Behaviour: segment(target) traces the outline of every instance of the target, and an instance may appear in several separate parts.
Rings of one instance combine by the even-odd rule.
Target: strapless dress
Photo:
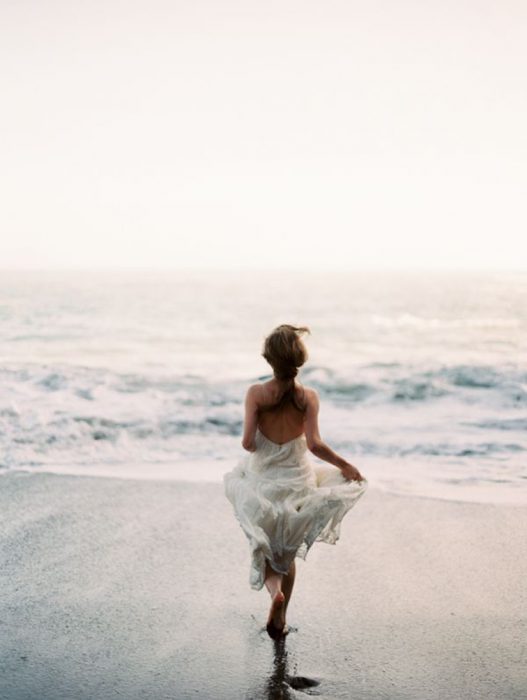
[[[266,559],[275,571],[286,574],[295,557],[305,558],[312,544],[317,541],[335,544],[339,538],[341,520],[367,489],[367,481],[347,481],[338,468],[327,465],[313,465],[309,459],[305,435],[301,435],[283,444],[272,442],[258,428],[255,437],[256,451],[245,455],[234,468],[224,476],[225,493],[248,540],[251,554],[250,585],[255,590],[261,589],[265,579]]]

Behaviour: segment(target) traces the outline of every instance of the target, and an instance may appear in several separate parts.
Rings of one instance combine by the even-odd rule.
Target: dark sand
[[[288,620],[294,629],[283,644],[274,644],[265,633],[268,593],[251,591],[248,584],[248,546],[219,485],[131,481],[18,473],[0,479],[1,552],[0,561],[0,698],[12,700],[173,699],[301,698],[313,693],[322,698],[448,700],[475,699],[510,700],[527,698],[527,508],[457,503],[387,495],[371,489],[344,520],[340,541],[335,547],[317,543],[299,567],[297,585]],[[301,690],[302,677],[318,681],[319,685]]]

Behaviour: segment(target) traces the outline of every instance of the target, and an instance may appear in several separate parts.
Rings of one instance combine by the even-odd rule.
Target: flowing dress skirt
[[[339,537],[341,520],[367,489],[367,481],[347,481],[338,469],[330,466],[315,466],[308,460],[306,440],[304,434],[282,445],[274,443],[257,430],[256,437],[256,451],[243,457],[235,468],[224,476],[225,493],[232,505],[236,516],[249,542],[251,554],[250,586],[257,591],[264,585],[266,560],[276,572],[286,574],[295,557],[305,558],[315,540],[335,544]]]

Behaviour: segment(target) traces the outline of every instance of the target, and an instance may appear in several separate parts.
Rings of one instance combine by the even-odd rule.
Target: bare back
[[[289,403],[281,409],[267,411],[258,410],[257,426],[269,440],[278,444],[283,444],[300,436],[305,432],[305,412],[300,412],[293,404]],[[257,401],[259,408],[273,404],[279,399],[282,389],[277,381],[273,379],[260,385],[260,391]],[[305,401],[307,390],[302,387],[296,386],[296,395],[300,403]]]
[[[284,387],[275,378],[262,384],[251,385],[247,391],[245,399],[245,413],[242,446],[250,452],[256,451],[255,436],[257,429],[269,440],[280,446],[304,434],[308,449],[319,458],[339,468],[346,479],[359,481],[364,478],[357,469],[330,448],[321,438],[318,425],[319,403],[318,394],[316,390],[295,384],[296,397],[305,407],[305,413],[290,403],[277,410],[261,410],[276,403],[281,396]]]
[[[312,450],[314,446],[322,443],[318,427],[318,420],[319,402],[317,392],[313,389],[295,384],[296,397],[301,405],[305,405],[305,411],[298,410],[292,403],[288,403],[282,408],[271,410],[263,410],[276,403],[281,396],[284,385],[273,379],[265,383],[251,385],[247,391],[245,399],[245,413],[242,446],[250,452],[256,449],[254,439],[257,429],[272,442],[282,445],[305,433],[308,449]]]

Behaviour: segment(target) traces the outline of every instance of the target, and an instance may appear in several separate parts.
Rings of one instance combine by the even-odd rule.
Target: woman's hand
[[[355,480],[356,481],[361,481],[365,479],[358,470],[351,464],[347,463],[344,467],[341,468],[341,472],[344,477],[349,481]]]

